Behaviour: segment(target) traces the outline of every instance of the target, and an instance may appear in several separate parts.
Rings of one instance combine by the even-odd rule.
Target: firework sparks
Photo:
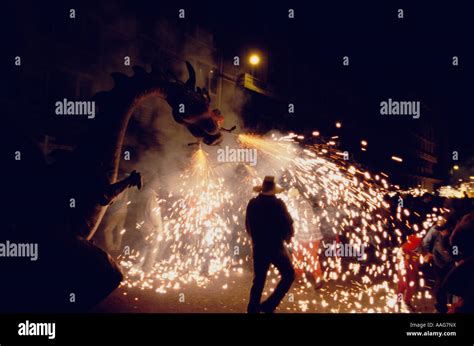
[[[297,189],[302,199],[313,207],[313,213],[306,213],[287,192],[278,196],[285,201],[295,222],[295,238],[289,246],[293,254],[302,247],[297,236],[316,228],[322,233],[325,243],[345,244],[359,252],[363,251],[362,256],[354,257],[339,254],[328,256],[324,248],[320,248],[316,258],[305,253],[302,257],[293,256],[295,266],[310,271],[319,259],[323,272],[323,280],[338,283],[351,283],[350,289],[343,285],[331,299],[335,300],[330,304],[322,298],[314,304],[309,300],[300,300],[297,305],[303,312],[312,308],[331,306],[331,311],[364,312],[390,312],[399,311],[394,283],[399,281],[397,274],[404,264],[399,252],[405,231],[423,233],[436,222],[436,212],[415,224],[409,210],[400,207],[392,214],[384,198],[388,191],[389,184],[386,180],[387,174],[375,175],[349,164],[337,149],[335,138],[324,143],[302,144],[304,137],[294,134],[278,137],[265,138],[248,134],[239,134],[236,141],[243,147],[257,149],[259,156],[258,166],[253,167],[243,164],[237,182],[228,182],[217,174],[218,166],[201,147],[191,157],[191,165],[181,175],[182,185],[159,203],[164,225],[162,234],[153,231],[147,238],[148,244],[153,244],[152,252],[157,253],[155,262],[150,270],[143,269],[144,254],[137,250],[128,256],[121,256],[121,264],[128,271],[123,286],[154,289],[160,294],[193,282],[204,287],[208,281],[221,275],[229,276],[231,272],[243,273],[243,263],[249,260],[249,256],[235,256],[251,245],[243,228],[246,204],[251,197],[251,187],[261,182],[261,177],[273,173],[286,190]],[[429,294],[421,276],[418,284],[424,291],[419,298]],[[379,300],[384,301],[383,308],[375,308],[374,303]],[[301,290],[312,284],[304,278]],[[274,269],[270,273],[274,278],[278,271]],[[221,289],[227,289],[228,285],[224,284]]]

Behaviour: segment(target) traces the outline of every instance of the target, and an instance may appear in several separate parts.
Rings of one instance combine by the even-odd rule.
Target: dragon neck
[[[136,109],[146,98],[154,96],[155,97],[165,98],[165,92],[163,91],[166,86],[166,82],[155,75],[146,73],[143,69],[135,67],[135,73],[131,78],[123,74],[112,74],[115,84],[114,88],[110,91],[98,93],[94,98],[98,104],[99,108],[99,112],[98,116],[102,122],[98,129],[96,136],[98,140],[99,162],[100,171],[98,174],[105,176],[109,183],[113,183],[117,180],[121,158],[123,157],[123,146],[126,133],[130,120]]]
[[[162,91],[158,89],[151,90],[145,90],[140,92],[133,96],[133,99],[128,104],[123,105],[122,109],[115,113],[116,115],[121,114],[116,119],[117,122],[111,126],[113,132],[109,138],[111,144],[107,151],[104,152],[104,163],[105,173],[110,183],[114,183],[117,179],[119,170],[120,162],[124,154],[123,150],[126,133],[131,118],[135,112],[136,108],[148,97],[157,97],[164,98],[164,95]]]

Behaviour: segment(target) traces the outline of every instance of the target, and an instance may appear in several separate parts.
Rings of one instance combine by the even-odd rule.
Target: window
[[[217,68],[208,65],[203,63],[198,63],[196,72],[197,76],[197,82],[198,86],[207,88],[211,94],[217,94],[218,88],[218,72]]]
[[[210,72],[210,84],[209,89],[211,93],[217,94],[218,86],[218,72],[216,68],[212,68]]]

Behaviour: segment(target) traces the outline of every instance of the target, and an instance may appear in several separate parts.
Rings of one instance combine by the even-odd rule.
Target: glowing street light
[[[362,146],[367,146],[367,144],[368,144],[366,140],[362,140],[361,143]]]
[[[391,159],[397,162],[403,162],[403,159],[399,157],[395,156],[392,156]]]
[[[260,56],[257,54],[251,54],[249,58],[249,63],[253,66],[255,66],[259,64],[261,60]]]
[[[453,168],[455,170],[459,170],[459,166],[458,165],[454,165]]]
[[[337,127],[335,128],[341,128],[342,126],[343,125],[339,122],[336,122],[335,126]]]

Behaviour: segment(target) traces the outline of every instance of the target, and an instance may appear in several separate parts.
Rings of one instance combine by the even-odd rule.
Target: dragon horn
[[[186,65],[188,71],[189,77],[185,84],[186,86],[192,90],[196,89],[195,88],[196,82],[196,76],[195,71],[192,65],[187,61],[186,62],[185,61]]]

